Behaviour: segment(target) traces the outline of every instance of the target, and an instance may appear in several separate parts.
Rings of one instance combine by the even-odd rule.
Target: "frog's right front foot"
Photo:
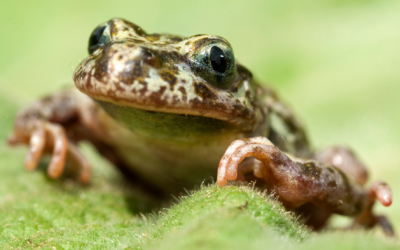
[[[253,176],[264,181],[268,193],[274,194],[285,207],[291,210],[310,204],[315,208],[325,212],[326,216],[320,224],[323,225],[331,213],[335,213],[355,217],[355,226],[359,225],[369,228],[379,224],[387,235],[394,236],[394,231],[385,217],[377,216],[372,213],[372,207],[377,199],[383,206],[390,206],[392,202],[392,193],[389,185],[380,181],[375,182],[369,189],[365,189],[338,167],[314,160],[308,160],[291,157],[282,152],[266,138],[258,137],[245,139],[236,140],[229,146],[220,162],[217,177],[217,185],[224,186],[230,180],[243,180],[245,175],[252,172]],[[247,162],[243,167],[240,163],[247,157],[253,157],[258,161],[253,161],[253,167]],[[308,211],[308,215],[314,215]]]
[[[48,175],[52,178],[56,178],[60,177],[64,170],[65,163],[67,159],[73,160],[79,167],[79,178],[82,183],[88,183],[90,179],[91,169],[89,162],[72,142],[68,140],[65,129],[61,125],[38,119],[30,119],[32,120],[17,121],[13,132],[8,139],[8,144],[12,146],[19,144],[27,144],[29,148],[24,163],[25,168],[28,170],[32,170],[36,169],[40,159],[44,153],[51,153],[52,155],[47,171]]]

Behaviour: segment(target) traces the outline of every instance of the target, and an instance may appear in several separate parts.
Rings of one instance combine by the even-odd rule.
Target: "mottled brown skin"
[[[139,26],[121,19],[113,19],[97,27],[91,36],[89,44],[89,55],[78,67],[74,75],[74,81],[78,90],[66,90],[42,99],[19,113],[9,143],[13,145],[21,143],[30,145],[24,165],[28,170],[35,169],[43,153],[53,154],[48,169],[49,177],[56,178],[63,174],[66,160],[73,160],[79,168],[78,175],[81,182],[86,183],[90,181],[90,164],[75,145],[82,140],[90,141],[103,156],[136,182],[144,182],[155,192],[168,194],[179,192],[184,187],[192,187],[211,175],[215,177],[219,163],[217,185],[224,186],[227,180],[257,181],[258,186],[276,195],[287,208],[303,215],[305,223],[316,230],[322,229],[332,212],[355,217],[355,224],[369,228],[379,224],[389,236],[393,231],[386,219],[372,213],[373,202],[377,199],[386,206],[390,205],[392,198],[390,189],[384,182],[375,182],[368,190],[362,187],[367,179],[367,170],[348,149],[338,147],[315,153],[310,149],[303,127],[284,103],[283,104],[269,87],[260,87],[246,68],[236,62],[230,44],[220,36],[198,35],[187,38],[162,34],[148,34]]]

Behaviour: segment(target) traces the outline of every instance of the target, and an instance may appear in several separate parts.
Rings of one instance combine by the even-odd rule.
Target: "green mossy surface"
[[[342,144],[351,146],[370,168],[371,180],[384,179],[391,185],[394,193],[394,203],[390,208],[376,207],[377,213],[387,215],[398,231],[400,227],[400,131],[400,77],[398,68],[400,64],[400,2],[396,0],[317,0],[185,1],[58,1],[9,1],[2,4],[0,10],[1,43],[0,50],[0,133],[0,147],[0,249],[237,249],[400,249],[399,241],[386,239],[379,230],[366,233],[335,230],[331,229],[320,234],[310,233],[294,221],[292,213],[285,213],[282,207],[248,187],[229,186],[225,189],[207,185],[178,198],[175,205],[160,202],[124,181],[120,174],[85,144],[81,147],[94,166],[94,175],[90,185],[84,187],[68,179],[51,180],[45,175],[46,159],[34,173],[25,171],[22,165],[26,148],[8,148],[5,143],[17,110],[41,96],[53,92],[70,84],[73,71],[86,54],[88,36],[95,26],[113,17],[122,17],[136,23],[149,32],[169,33],[189,36],[196,34],[216,34],[225,37],[232,45],[237,60],[251,70],[255,77],[262,82],[269,82],[292,107],[306,125],[313,145],[317,147]],[[346,226],[350,221],[336,218],[330,228]]]

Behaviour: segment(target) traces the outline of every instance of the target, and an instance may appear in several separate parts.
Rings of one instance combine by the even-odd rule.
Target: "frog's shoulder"
[[[268,138],[277,146],[284,151],[300,157],[309,157],[312,155],[306,133],[303,123],[293,111],[293,109],[284,101],[280,97],[274,89],[267,85],[262,85],[257,90],[260,102],[268,124]]]

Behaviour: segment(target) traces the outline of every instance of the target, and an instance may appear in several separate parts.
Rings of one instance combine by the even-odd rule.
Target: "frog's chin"
[[[97,102],[111,117],[120,123],[124,124],[128,129],[137,134],[148,137],[181,140],[191,140],[209,136],[212,137],[216,135],[229,132],[238,133],[250,133],[251,131],[243,128],[243,127],[231,122],[206,116],[165,112],[161,111],[147,110],[141,109],[118,105],[108,102],[96,100]]]

